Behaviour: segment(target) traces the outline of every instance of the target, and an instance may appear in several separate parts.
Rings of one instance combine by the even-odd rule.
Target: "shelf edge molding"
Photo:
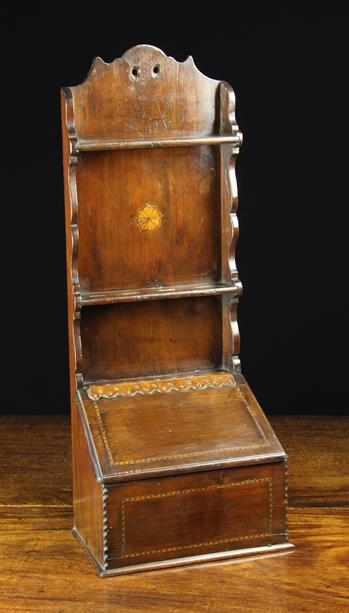
[[[79,306],[91,306],[120,303],[145,301],[166,299],[187,298],[201,296],[215,296],[230,295],[232,298],[241,295],[242,287],[239,282],[232,285],[210,285],[198,287],[173,287],[129,290],[110,290],[91,292],[82,292],[78,299]]]
[[[132,149],[146,149],[166,147],[198,146],[207,145],[217,145],[234,144],[239,147],[242,143],[242,132],[236,134],[226,135],[215,135],[199,137],[195,136],[189,137],[189,136],[155,139],[141,139],[133,140],[123,139],[119,140],[113,139],[98,139],[94,138],[88,139],[76,139],[72,140],[72,153],[75,154],[82,152],[87,152]]]

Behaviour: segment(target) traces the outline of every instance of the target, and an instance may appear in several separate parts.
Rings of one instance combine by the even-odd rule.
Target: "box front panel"
[[[227,469],[173,477],[115,485],[110,488],[108,499],[108,526],[109,568],[113,568],[203,554],[278,543],[287,541],[284,493],[284,465],[280,463],[250,467]]]

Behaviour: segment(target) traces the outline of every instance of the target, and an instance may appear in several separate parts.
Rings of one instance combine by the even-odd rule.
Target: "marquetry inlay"
[[[95,400],[113,398],[130,397],[138,395],[149,395],[157,393],[182,392],[225,387],[235,387],[236,383],[234,377],[230,373],[224,372],[218,372],[205,375],[186,376],[171,378],[163,378],[147,380],[129,381],[123,381],[116,384],[91,385],[88,387],[87,394],[91,400]]]
[[[159,229],[161,226],[163,216],[164,216],[159,207],[148,203],[146,203],[142,208],[138,210],[137,215],[135,221],[140,231],[149,232]]]

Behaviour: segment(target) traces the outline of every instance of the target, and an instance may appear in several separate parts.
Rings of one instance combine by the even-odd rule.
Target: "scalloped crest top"
[[[160,49],[147,45],[139,45],[130,49],[120,58],[106,64],[100,57],[95,58],[87,78],[79,85],[64,89],[71,101],[74,119],[72,127],[78,138],[100,138],[135,139],[180,136],[208,136],[217,131],[219,124],[216,102],[219,81],[206,77],[196,67],[191,56],[185,62],[178,62],[171,57],[167,57]]]

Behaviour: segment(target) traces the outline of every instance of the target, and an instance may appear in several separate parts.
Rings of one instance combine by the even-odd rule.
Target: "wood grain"
[[[36,508],[61,508],[71,507],[71,489],[72,485],[71,468],[70,430],[68,417],[60,415],[44,416],[21,416],[12,414],[0,417],[0,464],[2,477],[0,491],[0,507],[11,505],[19,508],[28,504]],[[43,470],[45,470],[45,476],[43,480]]]
[[[349,456],[349,417],[335,417],[299,416],[272,417],[271,421],[281,439],[290,457],[291,468],[289,478],[290,503],[294,506],[313,506],[322,505],[338,507],[342,506],[349,507],[349,472],[348,468]]]
[[[349,418],[285,417],[273,417],[271,421],[289,453],[289,491],[291,504],[304,505],[289,509],[290,537],[297,547],[293,555],[264,557],[255,560],[219,562],[173,570],[156,571],[101,580],[96,576],[89,560],[81,554],[81,548],[68,531],[72,524],[70,449],[70,429],[68,416],[1,416],[1,433],[0,460],[2,468],[0,519],[0,613],[94,613],[142,611],[198,613],[202,611],[254,613],[314,612],[343,612],[349,610],[349,515],[347,490],[348,478]]]
[[[198,370],[218,369],[221,365],[222,337],[220,316],[221,310],[219,299],[214,297],[201,297],[193,299],[187,299],[124,304],[90,307],[83,311],[81,321],[81,332],[84,349],[82,371],[86,382],[149,376],[158,376],[164,374],[187,372]]]
[[[77,188],[79,196],[79,278],[82,291],[97,291],[113,289],[126,289],[201,283],[219,280],[219,226],[219,194],[215,154],[212,147],[202,147],[198,146],[166,149],[113,151],[80,154],[77,168]],[[160,228],[151,232],[141,232],[136,222],[137,214],[146,204],[158,207],[162,215]]]

